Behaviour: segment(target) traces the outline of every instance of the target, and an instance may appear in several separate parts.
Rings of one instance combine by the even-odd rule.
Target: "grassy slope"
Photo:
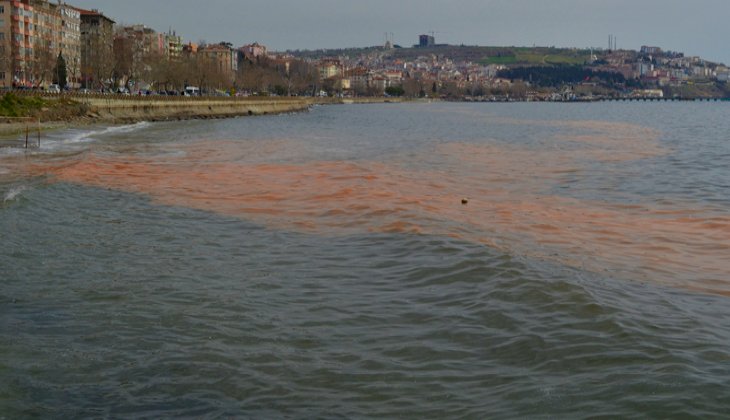
[[[485,64],[524,65],[577,64],[582,64],[589,59],[590,50],[544,47],[505,47],[471,46],[461,45],[463,46],[438,46],[426,48],[404,48],[387,51],[385,55],[395,59],[413,60],[418,57],[431,55],[442,56],[458,61],[469,61]],[[352,58],[365,54],[384,51],[380,48],[370,47],[336,50],[297,51],[295,55],[308,58],[318,58],[332,56],[348,56]]]
[[[39,97],[19,97],[11,93],[7,93],[0,100],[0,116],[9,117],[25,117],[34,116],[41,112],[42,109],[47,106],[47,102],[43,99]]]
[[[498,56],[489,56],[482,59],[479,63],[486,64],[519,65],[526,65],[577,64],[584,64],[589,58],[590,52],[586,50],[556,49],[557,48],[514,48],[510,54]]]
[[[86,115],[89,108],[85,105],[66,98],[45,98],[34,96],[18,96],[11,93],[6,93],[0,100],[0,117],[28,117],[37,118],[43,121],[66,121],[75,119]]]

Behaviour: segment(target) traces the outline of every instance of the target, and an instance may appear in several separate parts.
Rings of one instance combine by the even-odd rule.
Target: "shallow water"
[[[146,124],[55,133],[34,151],[0,150],[0,282],[0,416],[222,417],[441,417],[592,416],[709,417],[723,415],[730,407],[725,390],[730,383],[730,258],[730,127],[727,104],[424,104],[320,107],[306,114],[225,120]]]

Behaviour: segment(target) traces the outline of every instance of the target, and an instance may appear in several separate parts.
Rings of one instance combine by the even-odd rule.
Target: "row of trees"
[[[111,58],[107,61],[99,57],[89,63],[98,63],[93,70],[89,69],[90,76],[87,82],[89,88],[118,87],[123,86],[131,90],[135,88],[147,88],[155,90],[179,90],[188,85],[193,85],[205,90],[247,90],[253,92],[274,92],[283,95],[304,93],[317,83],[317,69],[300,59],[286,62],[260,57],[252,61],[245,58],[238,63],[238,69],[234,71],[215,56],[204,53],[205,44],[201,44],[198,53],[183,54],[179,57],[170,58],[163,54],[155,52],[145,52],[140,44],[134,39],[119,37],[115,40]]]

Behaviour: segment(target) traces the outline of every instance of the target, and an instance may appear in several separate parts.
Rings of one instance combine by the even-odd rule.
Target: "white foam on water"
[[[111,134],[116,134],[132,132],[146,127],[151,124],[148,122],[140,122],[134,124],[108,127],[100,130],[95,130],[83,132],[77,134],[64,140],[63,143],[73,143],[88,142],[93,140],[100,136]]]
[[[26,186],[17,186],[19,187],[14,187],[9,190],[4,196],[3,201],[3,203],[6,203],[10,201],[13,201],[25,191],[26,191],[30,188]]]
[[[0,147],[0,157],[16,156],[24,153],[24,149],[23,148],[19,146],[20,147]],[[3,173],[1,168],[0,173]]]
[[[42,138],[41,147],[41,151],[54,151],[66,149],[71,146],[93,142],[103,136],[113,134],[128,133],[148,127],[151,123],[147,122],[140,122],[140,123],[118,126],[113,126],[100,129],[86,130],[71,130],[59,133],[52,133]]]

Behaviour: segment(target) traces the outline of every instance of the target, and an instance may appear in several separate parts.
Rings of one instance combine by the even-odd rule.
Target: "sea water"
[[[224,120],[154,123],[60,131],[45,137],[39,150],[0,149],[0,418],[37,417],[295,417],[442,417],[497,418],[526,417],[720,417],[730,408],[730,164],[729,104],[711,103],[479,104],[432,103],[317,107],[308,113]]]

